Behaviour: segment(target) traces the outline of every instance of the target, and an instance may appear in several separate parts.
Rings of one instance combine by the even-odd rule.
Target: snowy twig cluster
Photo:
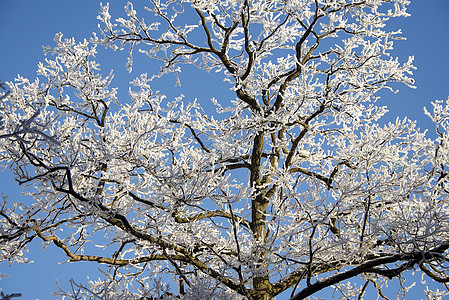
[[[150,23],[139,16],[130,2],[125,7],[126,17],[113,20],[107,4],[100,7],[101,32],[88,42],[55,36],[56,46],[45,48],[50,57],[38,66],[39,79],[33,81],[20,77],[8,85],[9,92],[1,98],[0,159],[21,185],[27,186],[33,201],[9,202],[5,198],[0,208],[0,260],[25,261],[24,249],[36,238],[60,248],[71,262],[90,261],[108,265],[104,278],[83,284],[72,282],[72,291],[59,291],[60,296],[78,299],[272,299],[283,292],[295,299],[304,299],[328,287],[344,298],[362,298],[370,285],[382,298],[389,279],[398,278],[407,270],[419,270],[437,282],[448,282],[449,217],[448,196],[448,102],[436,102],[429,115],[435,123],[438,138],[432,141],[407,118],[383,125],[378,121],[388,110],[376,105],[378,92],[399,82],[412,87],[413,57],[403,63],[389,54],[401,32],[389,32],[384,25],[390,18],[407,16],[407,0],[214,0],[152,1],[145,11]],[[170,73],[178,74],[186,63],[221,74],[236,97],[229,103],[218,94],[213,100],[218,113],[206,113],[202,102],[168,98],[149,87],[152,79]],[[112,84],[113,74],[102,75],[93,59],[99,46],[129,50],[128,70],[132,70],[134,51],[162,62],[161,72],[152,76],[140,75],[131,84],[128,101],[120,101]],[[402,293],[410,289],[401,283]]]

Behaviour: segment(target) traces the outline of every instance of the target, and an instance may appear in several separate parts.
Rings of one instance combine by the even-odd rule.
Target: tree
[[[73,292],[60,291],[61,296],[109,299],[210,299],[269,299],[288,291],[292,299],[305,299],[328,287],[346,298],[362,298],[370,285],[382,296],[387,282],[409,270],[418,270],[435,281],[447,283],[448,236],[447,155],[448,102],[436,101],[428,115],[434,121],[438,138],[431,140],[408,119],[382,125],[379,120],[387,109],[375,105],[380,91],[400,82],[413,87],[411,58],[403,64],[388,54],[401,31],[389,32],[383,27],[389,18],[406,16],[406,0],[205,1],[152,1],[148,10],[152,23],[146,24],[129,3],[125,8],[127,16],[112,23],[107,4],[100,9],[101,35],[80,43],[57,34],[54,47],[45,50],[55,57],[38,66],[39,80],[32,81],[19,77],[0,102],[2,117],[0,153],[3,164],[11,170],[19,184],[29,188],[33,201],[9,203],[4,197],[0,212],[0,259],[22,262],[27,245],[36,238],[60,248],[71,262],[90,261],[107,265],[104,279],[84,285],[72,282]],[[182,98],[169,99],[151,89],[149,82],[156,76],[180,72],[185,63],[206,71],[222,72],[236,99],[213,99],[218,113],[208,114],[197,101],[184,102]],[[164,63],[159,74],[151,76],[144,74],[133,80],[128,102],[117,98],[117,89],[109,87],[114,75],[101,76],[98,65],[92,58],[100,44],[115,50],[129,48],[128,68],[131,72],[134,49]],[[90,247],[102,243],[102,249]],[[401,284],[403,294],[409,289]]]

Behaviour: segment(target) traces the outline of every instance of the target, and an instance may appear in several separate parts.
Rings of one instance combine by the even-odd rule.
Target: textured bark
[[[260,168],[262,156],[264,136],[264,132],[259,132],[254,139],[253,151],[251,161],[252,166],[251,177],[251,181],[255,191],[255,195],[252,201],[252,219],[251,228],[255,238],[259,243],[264,243],[267,237],[267,230],[265,214],[268,203],[268,199],[265,199],[264,194],[259,188],[262,182],[261,170]],[[262,249],[255,249],[257,258],[258,256],[257,271],[253,278],[253,290],[254,288],[253,298],[259,300],[265,300],[272,299],[272,287],[269,279],[267,262],[266,261],[266,251]]]

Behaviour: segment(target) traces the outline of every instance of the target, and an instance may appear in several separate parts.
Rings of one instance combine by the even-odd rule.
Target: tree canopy
[[[71,291],[59,290],[59,295],[75,299],[272,299],[281,294],[294,300],[307,298],[328,288],[336,297],[362,299],[370,286],[382,298],[390,280],[400,280],[399,293],[406,294],[410,287],[402,284],[404,272],[414,270],[443,284],[449,281],[448,258],[449,241],[448,202],[448,101],[436,101],[426,114],[434,121],[437,139],[428,138],[411,119],[398,119],[385,125],[380,120],[388,110],[376,104],[380,91],[399,83],[412,86],[413,57],[403,63],[390,55],[394,41],[401,38],[401,31],[388,31],[388,19],[407,16],[408,0],[209,0],[151,0],[145,11],[137,13],[130,2],[125,7],[127,18],[112,19],[108,5],[101,5],[99,34],[80,42],[56,34],[54,46],[44,48],[49,57],[37,67],[39,78],[33,81],[20,77],[7,84],[8,91],[2,94],[0,104],[0,159],[20,185],[27,187],[32,200],[11,202],[4,197],[0,210],[0,260],[25,261],[27,244],[36,239],[60,249],[70,262],[88,261],[106,265],[104,278],[83,283],[74,283]],[[235,98],[227,100],[218,93],[211,100],[217,111],[212,111],[200,100],[167,97],[150,85],[153,78],[181,72],[186,65],[196,66],[199,71],[218,72],[225,78],[216,85],[228,86]],[[114,50],[129,50],[127,69],[132,72],[134,52],[139,52],[163,63],[159,73],[138,75],[131,83],[128,99],[120,99],[113,83],[114,73],[103,74],[93,56],[101,45]],[[429,297],[439,294],[428,291]]]

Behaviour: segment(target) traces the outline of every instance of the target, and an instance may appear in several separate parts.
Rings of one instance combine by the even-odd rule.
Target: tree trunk
[[[268,201],[259,189],[261,182],[261,175],[260,164],[262,156],[264,135],[264,132],[259,132],[256,136],[254,140],[253,150],[251,160],[251,182],[255,188],[255,193],[254,198],[252,201],[252,217],[251,228],[255,239],[261,243],[265,242],[267,235],[267,228],[265,222],[265,217],[266,209],[268,205]],[[254,254],[257,258],[256,273],[253,277],[253,291],[252,296],[254,300],[268,300],[273,299],[271,283],[269,282],[268,267],[266,263],[266,251],[258,249],[256,249]]]

